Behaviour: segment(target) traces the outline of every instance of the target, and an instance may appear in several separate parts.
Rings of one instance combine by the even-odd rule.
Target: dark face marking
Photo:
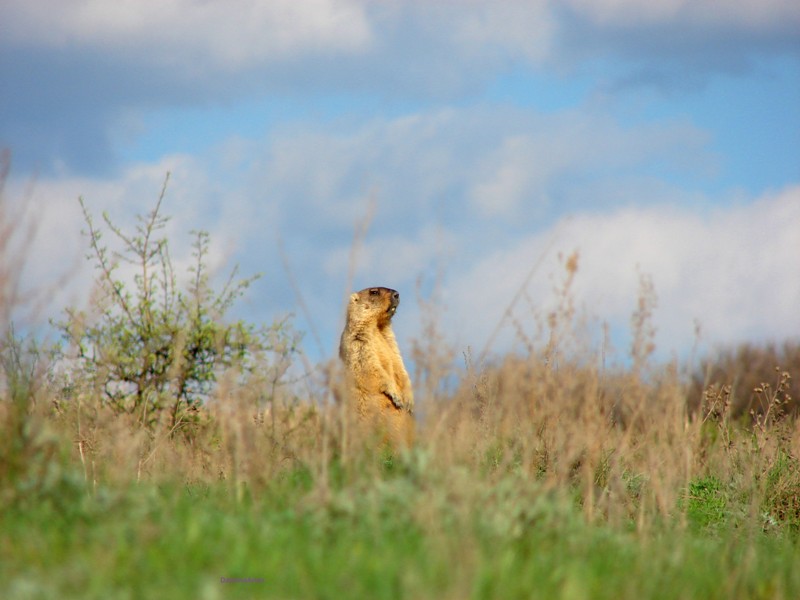
[[[388,305],[385,313],[389,319],[394,315],[399,304],[399,293],[393,289],[385,287],[374,287],[370,288],[366,288],[359,293],[359,295],[365,295],[370,301],[370,303],[380,302],[381,304],[388,300]]]

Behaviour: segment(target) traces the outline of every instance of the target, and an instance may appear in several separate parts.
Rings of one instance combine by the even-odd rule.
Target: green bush
[[[209,280],[207,261],[210,240],[208,232],[194,230],[193,264],[189,269],[189,282],[181,290],[173,269],[168,240],[161,235],[169,219],[160,212],[168,181],[168,175],[155,208],[145,216],[139,215],[133,232],[122,231],[104,212],[102,220],[122,249],[114,253],[103,243],[104,233],[95,223],[84,201],[79,199],[87,227],[85,232],[90,248],[88,256],[97,270],[95,298],[89,312],[67,309],[65,319],[56,324],[71,350],[62,354],[72,380],[89,381],[98,395],[117,412],[133,414],[143,426],[150,428],[159,423],[173,430],[187,421],[212,391],[221,373],[231,369],[246,377],[269,351],[292,354],[296,349],[296,338],[285,321],[260,330],[242,320],[227,322],[225,318],[230,308],[258,276],[237,280],[237,268],[233,270],[220,290],[213,289]],[[132,283],[125,280],[119,270],[122,262],[136,269]]]

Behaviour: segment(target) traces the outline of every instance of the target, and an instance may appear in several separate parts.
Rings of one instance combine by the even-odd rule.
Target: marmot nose
[[[399,292],[392,290],[391,296],[393,300],[398,301],[399,301]]]

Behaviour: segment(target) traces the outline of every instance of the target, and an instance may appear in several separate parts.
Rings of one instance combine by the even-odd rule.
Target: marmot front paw
[[[401,410],[405,408],[405,404],[400,397],[387,391],[384,391],[383,394],[390,399],[393,404],[396,408]]]

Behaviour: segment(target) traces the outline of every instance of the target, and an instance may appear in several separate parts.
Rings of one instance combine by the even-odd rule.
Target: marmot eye
[[[379,295],[379,289],[375,288],[373,288],[369,290],[369,294],[374,296]]]

